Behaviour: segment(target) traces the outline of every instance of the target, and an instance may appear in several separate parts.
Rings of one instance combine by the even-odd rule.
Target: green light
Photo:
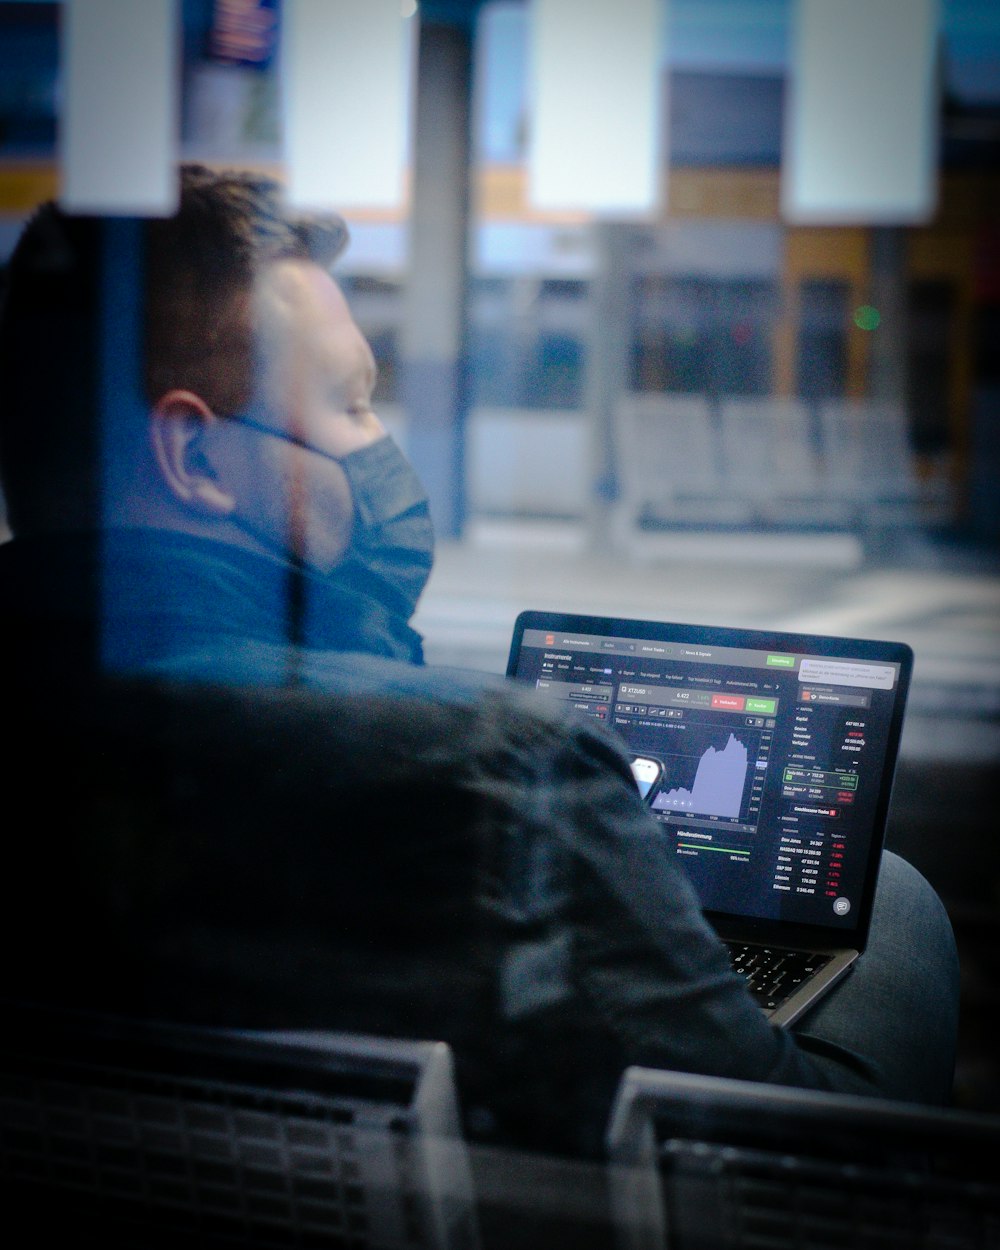
[[[868,305],[862,305],[854,312],[854,322],[857,327],[866,331],[873,331],[878,327],[881,321],[881,315],[875,307]]]

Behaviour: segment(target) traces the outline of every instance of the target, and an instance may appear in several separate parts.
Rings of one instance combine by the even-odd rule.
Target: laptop
[[[531,610],[517,616],[506,675],[609,725],[627,746],[639,791],[696,888],[707,918],[730,949],[731,961],[774,1024],[790,1025],[847,974],[866,946],[913,659],[906,643],[602,617]]]

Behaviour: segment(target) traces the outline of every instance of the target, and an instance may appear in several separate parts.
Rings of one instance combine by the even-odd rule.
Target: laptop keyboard
[[[775,1010],[796,990],[829,962],[832,956],[796,950],[764,947],[730,942],[728,946],[733,970],[743,976],[752,995],[762,1009],[769,1012]]]

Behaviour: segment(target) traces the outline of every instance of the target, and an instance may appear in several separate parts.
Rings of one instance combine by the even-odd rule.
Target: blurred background
[[[991,0],[632,0],[508,0],[369,3],[394,22],[387,61],[358,0],[77,0],[76,4],[0,2],[0,266],[33,206],[52,195],[88,212],[169,211],[169,192],[136,190],[136,172],[149,165],[153,182],[182,159],[266,169],[289,181],[290,194],[344,211],[353,237],[337,273],[378,359],[378,410],[426,480],[440,542],[437,566],[417,615],[429,661],[503,672],[514,615],[528,607],[902,639],[916,650],[916,669],[888,840],[934,882],[952,915],[964,960],[964,1019],[956,1095],[964,1105],[1000,1109],[1000,1084],[988,1024],[1000,997],[1000,158],[1000,8]],[[129,103],[131,56],[165,68],[157,97],[148,68],[137,98],[160,100],[149,116]],[[353,195],[383,158],[399,175]]]

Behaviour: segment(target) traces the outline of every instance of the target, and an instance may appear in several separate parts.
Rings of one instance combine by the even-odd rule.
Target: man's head
[[[93,420],[115,376],[98,378],[95,360],[109,358],[95,336],[102,296],[110,289],[102,250],[110,228],[97,219],[69,218],[48,204],[29,223],[11,261],[0,343],[0,460],[13,530],[74,528],[98,516],[122,526],[150,525],[218,538],[253,549],[287,552],[325,573],[342,559],[351,537],[354,514],[352,491],[338,459],[385,437],[371,406],[375,361],[328,269],[346,244],[347,230],[340,218],[291,217],[276,182],[255,176],[187,167],[182,172],[180,209],[173,218],[144,222],[141,260],[144,270],[144,401],[129,419],[130,428],[111,432],[120,463],[99,479],[110,495],[96,511],[91,485],[109,432]]]

